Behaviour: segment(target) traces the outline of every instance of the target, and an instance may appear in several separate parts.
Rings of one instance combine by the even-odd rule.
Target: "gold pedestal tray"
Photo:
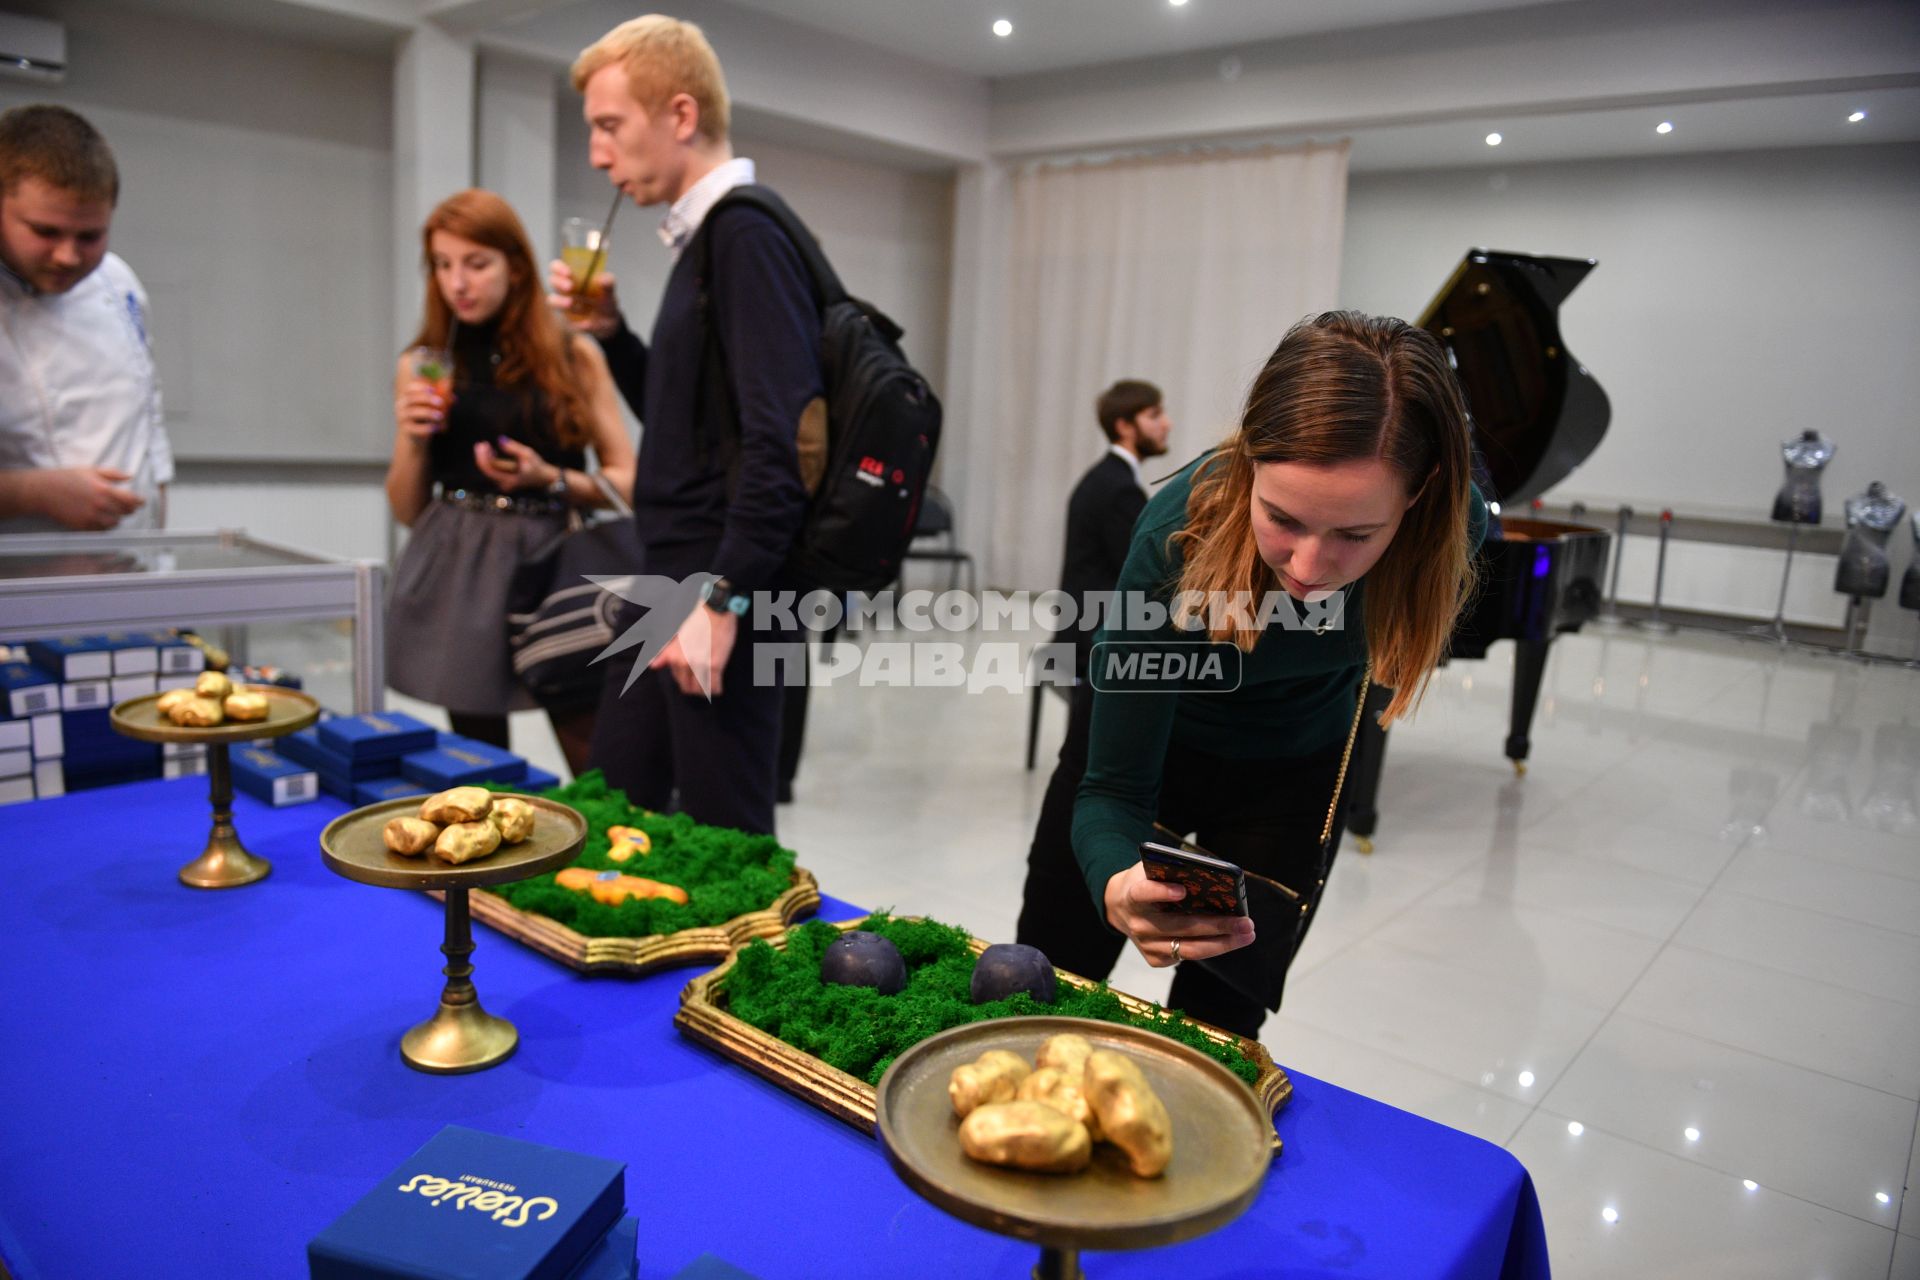
[[[872,1135],[877,1129],[877,1096],[874,1086],[745,1022],[729,1011],[725,983],[736,961],[731,958],[717,968],[690,981],[683,990],[674,1024],[682,1033],[816,1107]],[[1214,1042],[1232,1046],[1258,1067],[1259,1075],[1251,1090],[1267,1117],[1266,1134],[1276,1154],[1282,1146],[1269,1118],[1289,1102],[1293,1093],[1290,1080],[1261,1043],[1190,1019],[1190,1023]],[[1130,1014],[1147,1014],[1157,1006],[1122,991],[1112,992]],[[1057,981],[1086,989],[1098,985],[1083,977],[1056,968]],[[843,931],[861,928],[865,920],[852,920],[835,925]],[[974,937],[968,944],[977,956],[988,944]],[[775,947],[785,948],[787,935],[768,940]],[[999,1019],[977,1025],[988,1026],[1009,1020]]]
[[[1077,1256],[1081,1249],[1120,1250],[1167,1246],[1210,1232],[1236,1219],[1255,1200],[1272,1158],[1270,1118],[1250,1089],[1222,1065],[1189,1047],[1142,1029],[1087,1019],[1042,1016],[991,1020],[950,1029],[917,1044],[895,1059],[878,1086],[878,1130],[889,1164],[911,1189],[938,1208],[968,1223],[1044,1246],[1035,1280],[1073,1280],[1081,1275]],[[1137,1064],[1173,1119],[1173,1157],[1162,1176],[1146,1180],[1132,1175],[1121,1152],[1107,1143],[1096,1144],[1092,1165],[1078,1174],[1041,1174],[978,1163],[963,1154],[947,1085],[953,1071],[991,1049],[1011,1050],[1032,1063],[1043,1040],[1065,1031],[1084,1035],[1098,1048],[1121,1052]]]
[[[410,797],[363,807],[337,818],[324,829],[320,837],[324,863],[342,877],[373,885],[444,892],[446,981],[436,1015],[406,1032],[401,1041],[402,1058],[411,1066],[430,1073],[456,1074],[481,1070],[505,1060],[517,1048],[518,1032],[509,1021],[485,1012],[471,980],[473,947],[468,896],[472,888],[522,879],[567,865],[583,847],[589,827],[579,812],[554,800],[522,795],[536,811],[535,828],[527,840],[499,848],[495,853],[462,865],[448,865],[430,854],[415,858],[396,855],[385,848],[382,832],[388,819],[417,815],[422,798]]]
[[[684,929],[670,934],[635,937],[598,937],[586,935],[546,917],[522,910],[497,895],[483,893],[472,900],[473,918],[576,970],[589,973],[616,972],[636,976],[662,968],[699,962],[723,960],[754,938],[778,939],[793,922],[816,911],[821,901],[816,879],[810,871],[795,867],[790,887],[763,910],[745,913],[719,925]]]
[[[213,889],[243,886],[267,877],[272,864],[247,852],[239,838],[232,820],[233,793],[229,749],[232,744],[280,737],[303,729],[318,721],[319,703],[301,691],[270,685],[236,685],[234,690],[261,694],[267,697],[268,715],[263,721],[231,721],[212,727],[177,726],[156,708],[160,693],[145,695],[116,704],[109,713],[112,727],[121,734],[146,742],[205,744],[207,751],[212,827],[205,849],[198,858],[179,870],[179,879],[189,887]]]

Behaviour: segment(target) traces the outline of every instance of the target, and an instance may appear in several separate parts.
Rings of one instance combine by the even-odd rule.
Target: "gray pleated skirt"
[[[540,705],[514,675],[506,641],[507,592],[514,572],[526,556],[566,528],[566,517],[474,511],[436,500],[429,503],[416,521],[394,572],[388,603],[386,646],[388,685],[402,693],[461,713],[499,715]]]

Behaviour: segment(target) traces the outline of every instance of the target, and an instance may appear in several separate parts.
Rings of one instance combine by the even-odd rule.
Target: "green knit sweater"
[[[1347,591],[1344,611],[1333,611],[1333,625],[1322,633],[1314,628],[1328,613],[1297,605],[1300,626],[1268,625],[1252,651],[1239,659],[1226,655],[1227,666],[1240,663],[1238,686],[1227,692],[1101,691],[1096,680],[1088,761],[1074,811],[1073,842],[1097,911],[1101,911],[1107,881],[1138,860],[1138,843],[1152,837],[1164,764],[1169,751],[1192,750],[1239,760],[1281,760],[1314,754],[1344,740],[1350,726],[1365,660],[1364,579]],[[1117,589],[1124,602],[1133,592],[1170,606],[1184,557],[1168,540],[1185,525],[1193,476],[1210,455],[1204,455],[1165,482],[1140,515]],[[1100,631],[1099,642],[1193,642],[1205,633],[1177,630],[1171,620],[1154,629],[1128,629],[1129,619],[1116,619]],[[1479,547],[1489,516],[1478,491],[1472,492],[1470,546]]]

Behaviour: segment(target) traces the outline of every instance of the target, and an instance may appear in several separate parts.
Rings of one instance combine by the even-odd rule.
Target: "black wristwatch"
[[[739,617],[745,615],[752,603],[748,595],[735,592],[732,583],[725,577],[717,577],[704,584],[701,589],[700,599],[710,609],[718,613],[729,613]]]

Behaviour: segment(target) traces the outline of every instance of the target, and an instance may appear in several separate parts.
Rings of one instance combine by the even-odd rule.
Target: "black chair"
[[[1035,767],[1038,735],[1045,695],[1050,692],[1058,696],[1064,701],[1071,701],[1074,682],[1063,683],[1035,681],[1033,674],[1036,665],[1045,662],[1056,664],[1063,659],[1070,671],[1074,661],[1074,645],[1072,641],[1054,641],[1035,646],[1029,655],[1025,670],[1025,677],[1030,686],[1030,707],[1025,768],[1031,772]]]
[[[940,489],[930,486],[927,490],[916,518],[913,542],[903,556],[905,561],[922,560],[946,563],[949,567],[949,590],[957,585],[961,566],[966,568],[969,593],[977,593],[977,569],[973,556],[958,548],[951,500]],[[919,547],[921,539],[944,539],[944,546]]]

